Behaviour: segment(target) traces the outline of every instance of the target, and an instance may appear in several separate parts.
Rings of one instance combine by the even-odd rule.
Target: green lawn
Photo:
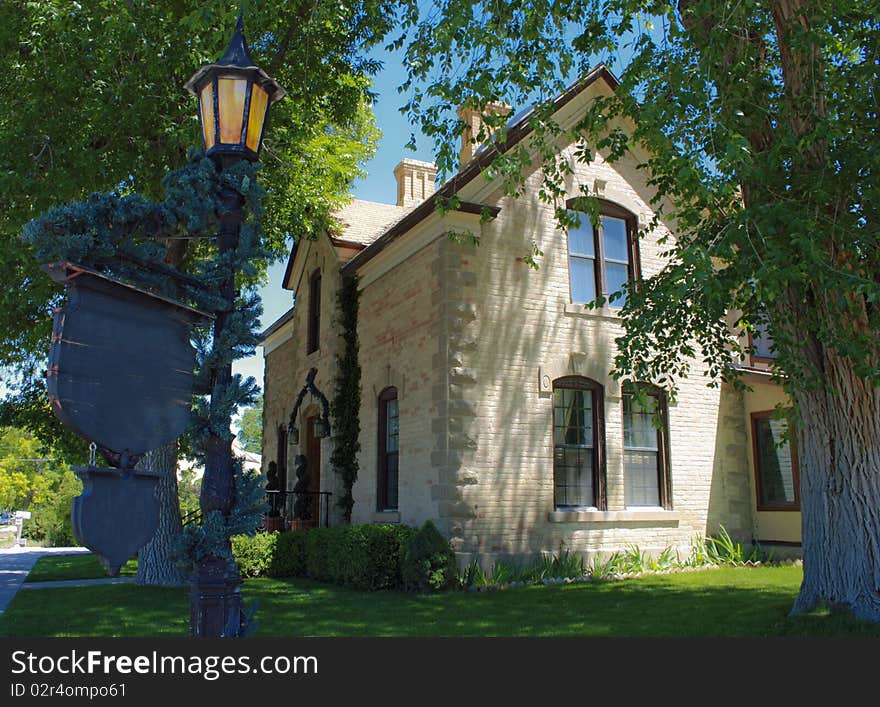
[[[95,555],[89,554],[46,556],[39,559],[25,580],[29,583],[34,582],[55,581],[81,579],[108,578],[108,574]],[[136,576],[137,570],[137,560],[130,560],[120,570],[120,576]]]
[[[845,615],[823,611],[793,621],[786,618],[801,580],[800,567],[766,567],[762,568],[727,568],[609,582],[531,587],[483,593],[457,592],[435,595],[415,595],[392,592],[360,592],[304,580],[250,579],[244,585],[245,600],[258,600],[259,636],[549,636],[568,637],[776,636],[781,635],[810,636],[853,635],[880,637],[880,627],[858,623]],[[0,620],[0,636],[183,636],[187,634],[189,590],[119,585],[104,585],[83,588],[47,589],[20,592]]]

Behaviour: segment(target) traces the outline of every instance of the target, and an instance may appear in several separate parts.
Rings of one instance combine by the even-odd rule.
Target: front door
[[[308,481],[308,489],[311,501],[311,519],[319,526],[322,520],[319,515],[319,502],[321,458],[320,449],[321,438],[315,434],[315,424],[320,418],[317,414],[306,419],[306,438],[305,453],[307,461],[306,469]]]

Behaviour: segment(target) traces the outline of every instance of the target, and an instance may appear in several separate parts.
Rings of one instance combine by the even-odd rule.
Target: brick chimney
[[[461,136],[461,147],[459,155],[459,165],[464,166],[476,153],[479,144],[487,141],[491,134],[490,130],[487,125],[487,134],[480,138],[480,128],[483,124],[483,115],[494,115],[501,114],[506,116],[510,113],[511,107],[503,102],[495,102],[487,103],[483,109],[463,106],[458,107],[457,113],[460,120],[466,124]]]
[[[393,172],[397,182],[397,206],[409,207],[427,199],[434,193],[437,170],[435,164],[411,159],[403,159],[395,168]]]

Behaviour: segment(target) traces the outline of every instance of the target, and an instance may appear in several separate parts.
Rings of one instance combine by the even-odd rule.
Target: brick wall
[[[361,450],[359,457],[359,478],[353,490],[355,502],[352,514],[352,522],[400,522],[417,525],[429,518],[436,518],[438,513],[437,470],[432,461],[434,442],[432,423],[437,417],[436,384],[443,369],[435,367],[437,321],[438,317],[436,260],[439,246],[435,241],[363,288],[360,295],[358,332],[362,372],[362,402],[360,414]],[[378,397],[390,385],[397,389],[400,425],[399,446],[399,509],[397,513],[377,513]]]
[[[621,327],[614,309],[592,312],[570,302],[567,235],[556,228],[552,207],[537,198],[541,175],[529,176],[524,196],[513,200],[476,181],[468,198],[502,207],[498,218],[479,227],[480,247],[448,240],[445,223],[418,227],[435,229],[427,244],[392,268],[409,234],[372,260],[361,294],[359,325],[362,383],[360,472],[354,490],[353,522],[400,522],[416,525],[431,517],[450,538],[463,558],[537,554],[567,549],[590,555],[620,550],[630,543],[656,552],[672,544],[686,553],[693,537],[715,530],[720,522],[737,535],[749,533],[752,523],[742,398],[727,388],[707,388],[702,365],[694,361],[690,379],[682,383],[677,402],[668,409],[672,509],[626,509],[624,490],[621,389],[610,373]],[[552,381],[568,374],[592,378],[604,386],[607,511],[570,515],[554,513],[552,410]],[[291,340],[267,355],[264,460],[274,459],[274,430],[285,418],[310,366],[319,366],[318,383],[330,397],[337,341],[333,329],[338,271],[329,246],[314,248],[309,257],[325,263],[321,350],[305,357],[305,301],[299,303]],[[641,226],[652,220],[651,191],[632,156],[610,165],[599,158],[588,166],[577,163],[568,188],[573,197],[581,185],[634,214]],[[397,388],[400,415],[399,512],[377,512],[378,396],[388,385]],[[662,268],[662,228],[640,243],[641,271],[647,277]],[[331,442],[324,439],[322,488],[338,493],[337,481],[327,469]],[[533,242],[544,252],[537,272],[522,262]]]
[[[263,444],[263,473],[271,460],[277,459],[277,431],[280,425],[287,428],[295,399],[304,385],[309,370],[314,367],[319,370],[314,383],[330,401],[335,390],[336,358],[340,346],[337,297],[341,277],[337,257],[327,239],[321,239],[302,243],[300,257],[304,258],[305,270],[299,286],[293,319],[282,327],[281,333],[290,332],[290,338],[265,354],[264,383]],[[309,276],[317,267],[322,271],[319,349],[306,355],[307,321],[309,302]],[[319,401],[307,394],[301,405],[297,422],[300,432],[300,446],[288,446],[287,463],[287,489],[292,490],[295,483],[294,458],[298,453],[305,453],[305,418],[320,413]],[[331,522],[337,522],[342,517],[334,505],[341,489],[338,475],[333,472],[329,462],[332,451],[331,437],[321,439],[321,491],[332,492],[330,507]]]
[[[686,550],[693,536],[706,533],[719,421],[720,390],[706,387],[701,366],[695,363],[691,380],[682,384],[677,404],[669,408],[672,510],[648,512],[625,508],[622,448],[622,417],[620,385],[609,375],[621,328],[613,310],[591,312],[570,303],[566,234],[556,228],[552,207],[536,198],[540,175],[530,176],[525,197],[496,199],[502,210],[496,220],[482,227],[480,247],[440,241],[440,261],[455,278],[444,314],[446,326],[448,411],[434,426],[448,431],[447,454],[439,459],[442,486],[451,503],[437,509],[458,551],[488,556],[559,551],[561,547],[589,554],[620,549],[630,542],[655,551],[672,544]],[[553,503],[552,380],[574,374],[593,378],[604,385],[607,465],[607,508],[611,513],[585,520],[559,522]],[[578,182],[601,188],[602,197],[628,209],[644,224],[653,216],[648,202],[650,192],[631,159],[610,165],[599,160],[587,167],[579,164],[569,193],[576,195]],[[656,234],[640,243],[642,272],[647,277],[663,266]],[[519,259],[530,251],[532,239],[545,252],[536,272]]]

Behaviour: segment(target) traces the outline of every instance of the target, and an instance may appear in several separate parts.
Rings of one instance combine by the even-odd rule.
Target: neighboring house
[[[652,219],[651,189],[638,166],[645,156],[630,154],[610,165],[599,154],[589,166],[575,161],[572,146],[559,151],[574,166],[570,194],[586,183],[602,203],[601,227],[595,234],[587,217],[567,234],[557,227],[552,207],[539,199],[540,172],[529,174],[522,197],[510,198],[482,173],[496,155],[494,148],[472,150],[479,112],[464,111],[459,114],[471,128],[463,134],[461,169],[437,194],[459,193],[461,208],[442,217],[435,211],[434,165],[405,159],[396,167],[397,205],[354,201],[337,214],[343,230],[294,246],[282,286],[294,292],[295,306],[264,332],[265,374],[263,459],[277,461],[283,489],[293,489],[295,455],[306,457],[310,489],[339,496],[341,480],[329,463],[334,441],[315,427],[323,412],[319,394],[332,398],[341,343],[336,294],[344,276],[357,276],[360,290],[358,332],[362,372],[359,477],[354,487],[353,523],[434,521],[462,556],[532,555],[564,548],[589,555],[619,550],[631,543],[655,551],[671,545],[687,550],[693,538],[724,527],[741,539],[797,544],[800,539],[795,467],[786,448],[773,446],[781,425],[766,415],[785,395],[769,378],[765,361],[750,361],[745,378],[755,391],[743,394],[728,386],[709,388],[696,361],[673,406],[650,385],[645,408],[633,401],[630,384],[615,381],[609,374],[621,328],[615,305],[591,311],[583,303],[632,279],[651,276],[662,268],[661,226],[644,239],[632,236]],[[619,82],[601,65],[557,100],[556,120],[570,126],[593,97],[614,92]],[[289,416],[312,368],[315,387],[306,392],[295,421],[297,444],[290,444]],[[529,145],[528,115],[510,123],[509,142]],[[544,252],[537,272],[522,261],[534,242]],[[480,238],[477,246],[447,237],[449,231],[469,229]],[[322,522],[342,521],[332,502]],[[664,422],[659,432],[651,423],[656,410]],[[481,224],[483,206],[493,218]]]
[[[239,457],[242,461],[242,466],[244,470],[250,472],[262,472],[262,460],[261,455],[246,450],[241,446],[237,437],[232,439],[232,451],[234,456]],[[204,474],[204,466],[190,459],[184,458],[178,463],[178,478],[181,472],[194,470],[194,479],[198,480],[202,478]]]

